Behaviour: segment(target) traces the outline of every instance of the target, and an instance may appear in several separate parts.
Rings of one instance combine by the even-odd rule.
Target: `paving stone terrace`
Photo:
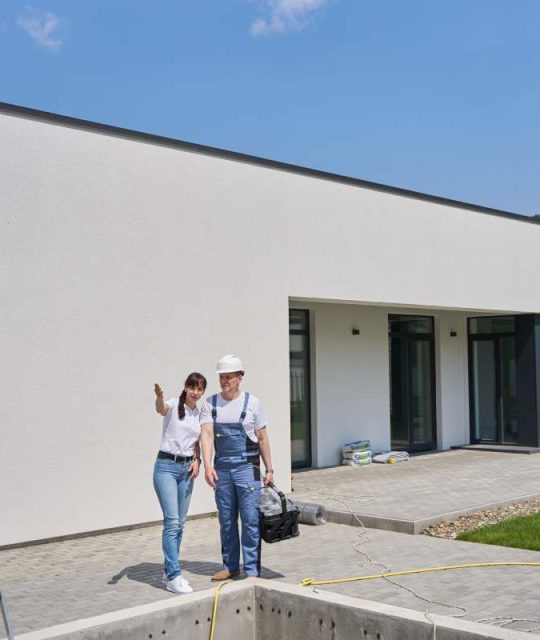
[[[347,524],[358,524],[350,512],[354,512],[366,526],[409,533],[419,533],[428,526],[442,520],[450,520],[462,514],[477,512],[492,507],[525,500],[540,496],[540,454],[529,455],[475,450],[456,450],[412,457],[408,462],[393,464],[374,464],[357,467],[339,467],[297,473],[293,475],[294,500],[324,504],[329,512],[331,521]]]
[[[8,602],[16,634],[134,606],[178,597],[164,590],[161,584],[161,527],[149,527],[130,531],[0,551],[0,583]],[[409,463],[372,468],[327,470],[300,474],[313,479],[312,486],[329,488],[343,496],[374,495],[376,491],[382,505],[367,503],[372,508],[386,509],[385,514],[428,514],[444,510],[446,493],[450,511],[461,508],[456,496],[462,495],[461,507],[477,507],[497,499],[512,500],[540,491],[539,474],[540,456],[457,451],[415,458]],[[332,579],[378,573],[385,569],[395,571],[458,564],[486,562],[540,562],[540,553],[408,534],[329,523],[322,526],[302,526],[299,538],[263,547],[263,578],[272,581],[298,584],[302,578]],[[519,630],[540,629],[540,567],[491,567],[411,575],[388,580],[384,579],[320,586],[315,589],[397,606],[447,615],[460,614],[473,621],[496,617],[499,623],[519,618],[538,622],[513,622],[505,628]],[[192,519],[187,523],[182,549],[183,572],[197,591],[211,588],[210,576],[221,566],[217,518]],[[458,471],[452,460],[472,460],[472,465],[464,465],[466,480],[454,477]],[[429,501],[431,510],[423,511],[422,493],[428,501],[430,491],[437,495]],[[326,479],[334,473],[338,479],[334,486]],[[394,497],[395,512],[390,511],[390,495]]]

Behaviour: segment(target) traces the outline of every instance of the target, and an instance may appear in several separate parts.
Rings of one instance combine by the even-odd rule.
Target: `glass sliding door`
[[[405,449],[411,451],[428,450],[436,447],[434,349],[433,318],[420,316],[389,315],[390,393],[391,433],[391,445],[393,449]]]
[[[469,356],[471,407],[471,441],[504,444],[518,444],[517,378],[516,373],[516,343],[513,316],[469,318]]]
[[[410,449],[415,450],[434,446],[434,408],[433,383],[434,379],[433,362],[433,339],[413,336],[409,342],[410,396],[409,423]]]
[[[289,313],[290,377],[290,403],[291,425],[291,455],[293,468],[311,466],[311,405],[310,382],[310,347],[309,324],[309,311],[305,310],[291,309]]]
[[[496,344],[494,339],[477,339],[472,344],[472,372],[474,415],[474,441],[497,441],[497,386],[496,363]]]

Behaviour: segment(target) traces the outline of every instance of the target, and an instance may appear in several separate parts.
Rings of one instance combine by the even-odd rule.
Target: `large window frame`
[[[437,448],[437,422],[436,399],[436,372],[435,349],[435,320],[433,316],[410,314],[388,314],[389,361],[390,389],[390,411],[392,416],[393,397],[392,372],[392,339],[404,340],[406,345],[405,354],[406,360],[405,364],[406,372],[406,378],[405,389],[401,391],[401,402],[407,417],[408,443],[398,443],[393,436],[393,422],[391,417],[391,448],[398,450],[405,449],[412,452],[433,450]],[[420,443],[414,441],[411,422],[411,407],[412,371],[409,365],[411,346],[416,341],[426,342],[429,346],[430,380],[430,400],[428,408],[431,419],[431,427],[430,440]],[[398,318],[402,318],[406,321],[423,320],[429,324],[429,329],[425,331],[392,331],[392,325]]]
[[[516,329],[514,324],[514,330],[482,331],[472,332],[471,327],[472,323],[479,320],[484,320],[504,318],[513,318],[515,324],[515,316],[507,315],[499,316],[483,316],[471,317],[467,319],[468,351],[469,397],[470,439],[471,444],[519,445],[519,424],[517,434],[517,442],[510,442],[505,440],[503,424],[502,389],[502,374],[501,343],[504,338],[512,338],[516,341]],[[492,342],[494,346],[494,365],[496,398],[495,417],[495,439],[481,438],[477,432],[476,399],[474,362],[475,362],[473,350],[475,342]]]
[[[312,467],[312,426],[311,422],[312,418],[311,411],[311,361],[310,312],[308,309],[301,309],[293,308],[289,310],[289,337],[296,335],[304,337],[304,351],[303,355],[304,369],[304,393],[303,410],[305,413],[305,448],[307,455],[301,459],[294,459],[292,449],[291,452],[292,469]],[[293,416],[292,387],[292,367],[290,365],[290,394],[291,446],[292,444],[292,430],[294,425]],[[291,329],[293,314],[301,317],[301,329]],[[291,351],[288,358],[291,364]]]

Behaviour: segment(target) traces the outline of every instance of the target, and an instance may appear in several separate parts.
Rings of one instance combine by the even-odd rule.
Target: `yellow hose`
[[[535,566],[540,567],[540,562],[487,562],[485,563],[465,564],[453,565],[401,571],[381,573],[372,575],[345,578],[330,580],[316,580],[313,578],[305,578],[299,583],[303,586],[313,586],[329,584],[335,584],[358,581],[370,580],[380,578],[401,576],[422,573],[469,568],[489,567],[500,566]]]
[[[217,608],[219,593],[222,587],[228,583],[232,580],[227,580],[223,582],[216,588],[214,598],[212,614],[210,629],[210,633],[209,640],[214,640],[215,626]]]

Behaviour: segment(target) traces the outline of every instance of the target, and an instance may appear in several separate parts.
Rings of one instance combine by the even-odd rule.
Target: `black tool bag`
[[[277,493],[281,501],[281,513],[274,515],[266,515],[260,510],[260,522],[261,536],[264,541],[268,543],[272,543],[298,536],[299,534],[298,522],[299,514],[299,509],[289,501],[288,502],[284,494],[274,484],[268,485]]]

